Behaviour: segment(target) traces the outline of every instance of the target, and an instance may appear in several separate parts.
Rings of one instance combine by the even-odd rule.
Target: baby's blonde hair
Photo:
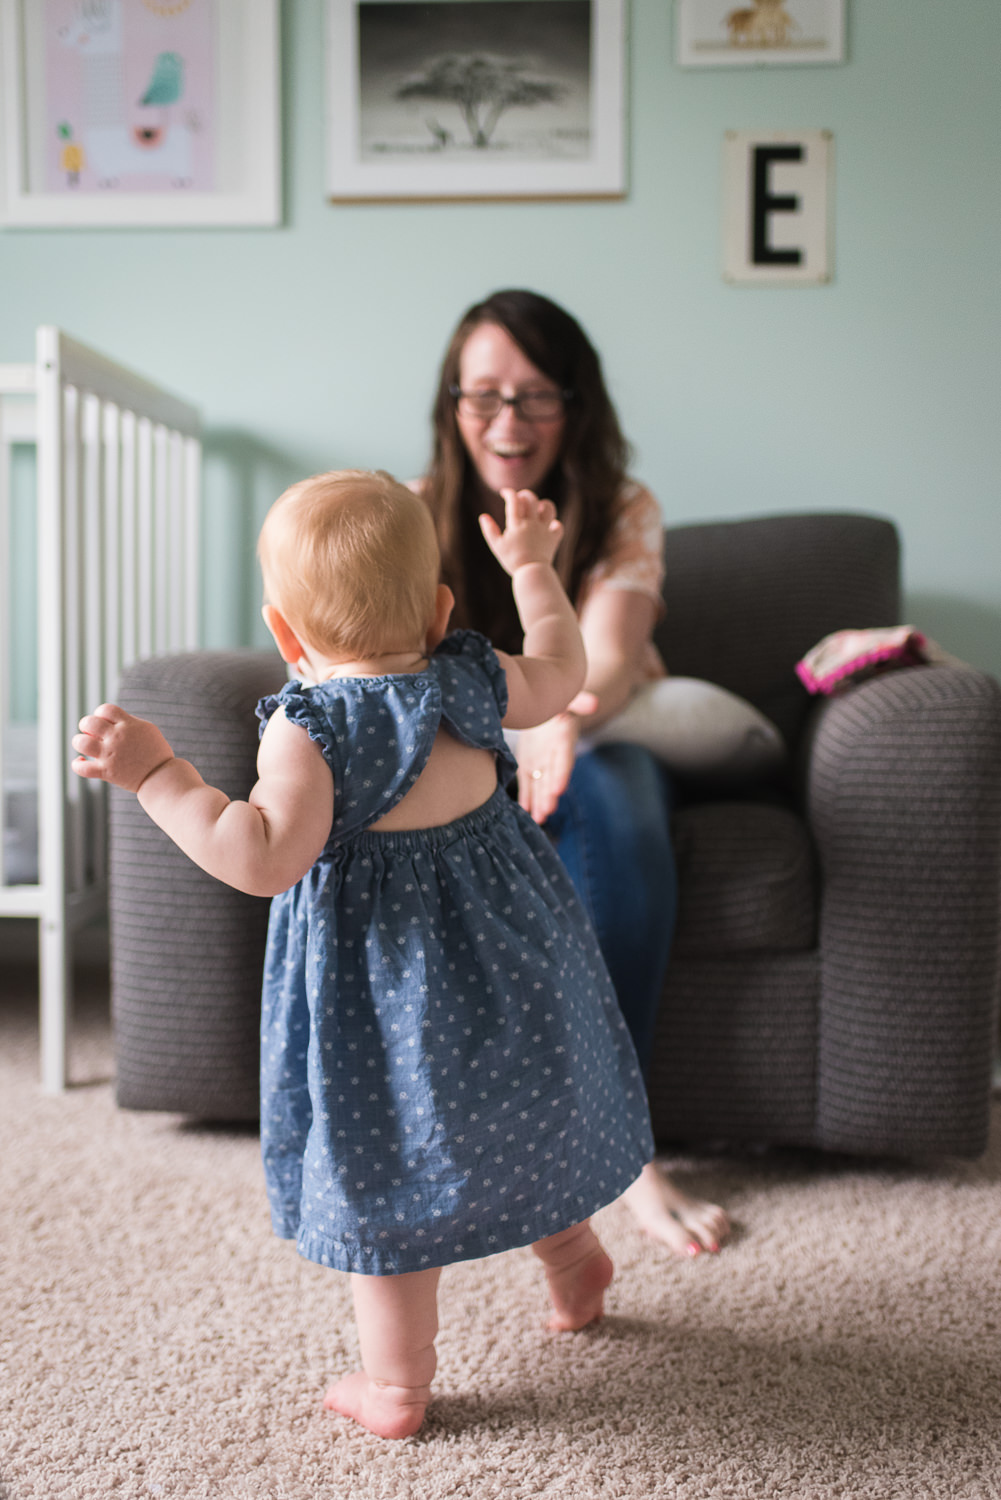
[[[332,655],[344,653],[361,658],[422,647],[433,616],[441,566],[433,522],[424,501],[384,471],[342,470],[320,474],[292,486],[271,506],[257,542],[266,596],[303,642],[317,651]]]

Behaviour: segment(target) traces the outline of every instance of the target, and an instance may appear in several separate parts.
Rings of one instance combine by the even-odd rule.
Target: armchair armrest
[[[218,1120],[248,1120],[257,1118],[260,993],[269,902],[233,890],[200,871],[148,818],[133,795],[112,788],[109,825],[111,989],[115,1039],[117,1101],[124,1108],[164,1110]],[[287,675],[277,653],[236,650],[172,654],[141,660],[124,671],[117,698],[126,710],[159,723],[177,755],[190,759],[207,779],[233,797],[246,797],[255,781],[258,734],[255,707],[261,697],[279,690]]]
[[[920,1153],[978,1155],[986,1146],[999,969],[999,921],[1001,917],[1001,689],[993,679],[976,671],[938,665],[884,674],[818,706],[807,744],[806,810],[821,867],[821,973],[818,1060],[818,1143],[826,1148],[912,1155]]]

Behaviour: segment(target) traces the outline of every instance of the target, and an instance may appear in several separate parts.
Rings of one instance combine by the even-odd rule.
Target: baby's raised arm
[[[524,632],[523,652],[519,657],[497,652],[506,672],[509,700],[504,726],[521,730],[540,724],[565,709],[583,685],[586,671],[586,658],[576,614],[551,564],[564,532],[552,502],[538,499],[531,491],[504,490],[505,524],[503,531],[489,514],[480,515],[481,530],[495,556],[511,577],[514,597]]]
[[[195,863],[219,880],[251,895],[273,896],[295,884],[315,862],[329,835],[333,813],[333,780],[318,746],[280,711],[269,720],[262,737],[258,757],[258,780],[246,802],[228,798],[220,789],[209,786],[190,762],[176,758],[156,724],[134,717],[116,705],[104,704],[80,721],[80,731],[71,741],[78,754],[71,768],[85,779],[102,779],[137,794],[145,811]]]

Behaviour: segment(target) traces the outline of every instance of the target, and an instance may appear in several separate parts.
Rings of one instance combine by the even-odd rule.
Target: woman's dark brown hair
[[[459,321],[444,358],[432,413],[434,440],[432,458],[423,488],[437,528],[442,557],[442,577],[457,597],[452,625],[479,629],[503,650],[518,652],[522,637],[509,581],[482,538],[477,518],[483,507],[484,489],[465,449],[456,420],[455,400],[450,388],[458,385],[461,352],[473,329],[487,323],[503,328],[526,356],[547,377],[570,394],[566,406],[566,423],[560,457],[540,488],[543,496],[554,501],[566,532],[555,564],[570,597],[575,600],[586,573],[602,558],[615,517],[615,506],[630,454],[605,385],[599,357],[577,321],[554,302],[529,290],[500,290],[470,308]]]

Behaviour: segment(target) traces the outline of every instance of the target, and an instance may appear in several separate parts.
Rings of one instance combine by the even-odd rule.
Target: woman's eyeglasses
[[[570,400],[573,393],[567,390],[557,392],[528,390],[511,397],[503,396],[498,390],[488,389],[465,391],[453,384],[448,391],[456,403],[457,409],[462,415],[488,421],[497,417],[505,406],[511,406],[520,418],[528,422],[551,420],[563,415],[566,402]]]

